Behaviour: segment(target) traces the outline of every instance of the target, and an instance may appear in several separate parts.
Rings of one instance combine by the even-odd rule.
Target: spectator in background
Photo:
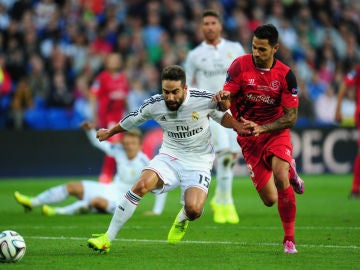
[[[74,100],[74,96],[72,90],[69,86],[66,80],[66,77],[64,73],[60,71],[56,71],[53,75],[51,82],[51,90],[50,95],[48,99],[48,105],[53,107],[70,108],[72,107]]]
[[[345,96],[347,92],[350,88],[354,88],[356,92],[356,108],[354,118],[355,116],[355,122],[358,132],[360,132],[360,64],[358,64],[348,73],[347,73],[340,87],[338,95],[335,116],[336,120],[340,122],[342,121],[342,111],[341,111],[343,103],[342,103]],[[355,198],[360,199],[360,136],[358,139],[358,152],[355,159],[353,166],[353,180],[349,198]]]
[[[36,1],[25,0],[21,1],[7,0],[1,2],[4,6],[0,14],[0,49],[9,58],[8,71],[14,83],[26,74],[31,55],[38,54],[45,63],[45,75],[49,81],[53,74],[52,67],[53,63],[52,52],[59,47],[67,59],[66,74],[70,88],[74,89],[76,76],[85,71],[94,74],[99,72],[105,55],[111,52],[118,52],[122,55],[127,72],[132,75],[139,76],[148,64],[160,70],[163,65],[182,63],[188,50],[198,45],[202,40],[202,33],[195,27],[204,9],[213,8],[225,11],[224,37],[239,41],[248,52],[251,48],[252,30],[261,22],[273,22],[278,26],[283,38],[288,33],[292,39],[285,39],[283,43],[289,47],[286,58],[293,57],[292,62],[287,62],[291,67],[298,66],[299,76],[307,84],[310,80],[309,76],[313,69],[320,72],[320,78],[328,83],[338,83],[337,79],[330,76],[335,73],[335,77],[348,71],[353,61],[360,58],[360,2],[355,0],[343,1],[205,1],[176,1],[170,0],[134,1],[91,1],[87,0],[71,1],[40,0]],[[155,25],[162,30],[159,43],[150,50],[144,45],[149,43],[144,37],[144,33]],[[90,44],[99,43],[98,33],[103,30],[103,39],[107,45],[106,53],[100,53],[98,49],[103,46],[90,46]],[[154,19],[160,21],[153,24],[146,20],[151,14],[155,14]],[[333,57],[327,48],[330,41],[333,52]],[[314,49],[316,58],[314,65],[312,56]],[[284,20],[287,25],[283,26]]]
[[[335,116],[334,118],[336,107],[337,99],[334,87],[333,85],[329,84],[325,92],[319,95],[317,99],[314,104],[315,110],[315,115],[317,120],[316,123],[317,124],[321,126],[328,126],[335,125]]]
[[[29,60],[28,75],[28,79],[30,86],[31,91],[32,89],[32,94],[34,101],[34,105],[37,107],[44,107],[47,101],[48,97],[50,93],[50,82],[48,77],[44,68],[44,63],[42,58],[36,54],[31,55]]]
[[[32,91],[26,77],[24,77],[19,80],[15,89],[11,104],[12,111],[12,115],[14,127],[15,129],[20,130],[24,128],[24,116],[25,110],[32,107],[33,105],[33,100]]]
[[[6,58],[4,54],[0,54],[0,127],[5,127],[7,123],[7,115],[10,108],[12,86],[13,82],[10,76],[5,67],[6,63]]]
[[[312,101],[315,102],[321,94],[322,94],[326,91],[327,85],[321,80],[319,75],[319,71],[314,69],[312,75],[311,80],[306,83],[306,86],[308,90],[309,95]]]
[[[93,112],[93,121],[98,128],[110,128],[117,124],[123,116],[127,109],[127,99],[129,92],[129,88],[130,88],[126,74],[122,70],[123,63],[122,62],[121,55],[117,53],[110,53],[105,60],[105,69],[98,74],[91,86],[90,91],[90,102]],[[100,183],[111,183],[115,171],[115,161],[112,157],[105,156],[99,179]],[[115,136],[114,140],[118,140],[121,138]]]
[[[92,113],[90,101],[89,85],[89,81],[88,77],[86,73],[82,73],[77,76],[75,83],[74,94],[75,94],[74,109],[74,117],[75,125],[79,125],[81,122],[86,120],[90,121],[92,118]]]

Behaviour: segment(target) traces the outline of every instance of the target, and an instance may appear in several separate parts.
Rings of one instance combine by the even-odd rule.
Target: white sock
[[[168,193],[163,193],[159,194],[156,194],[155,197],[155,202],[153,208],[153,212],[158,215],[161,215],[163,211],[165,205],[167,194]]]
[[[113,241],[116,237],[117,234],[123,226],[129,219],[133,214],[135,212],[136,208],[139,203],[141,199],[141,197],[137,195],[130,190],[124,195],[124,196],[115,211],[107,231],[108,236],[110,241]]]
[[[89,203],[87,201],[81,200],[79,200],[69,205],[62,207],[56,207],[55,209],[57,214],[66,215],[70,215],[77,214],[83,212],[89,211],[90,209]]]
[[[186,221],[184,220],[189,220],[189,219],[186,214],[185,211],[184,206],[180,211],[179,215],[178,216],[178,221],[181,222]]]
[[[35,197],[31,199],[31,203],[33,207],[34,207],[45,204],[50,204],[60,202],[66,199],[69,195],[65,185],[59,185],[61,186],[56,186],[46,190],[39,194]]]
[[[217,158],[217,165],[216,184],[217,182],[215,193],[215,197],[216,203],[220,204],[224,204],[233,203],[232,193],[233,173],[233,161],[231,153],[227,152],[228,153],[220,153]]]

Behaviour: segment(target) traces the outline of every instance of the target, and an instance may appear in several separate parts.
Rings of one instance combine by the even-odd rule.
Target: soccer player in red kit
[[[337,105],[335,115],[337,121],[341,122],[342,118],[341,107],[343,99],[350,88],[355,88],[356,98],[355,121],[355,125],[360,133],[360,64],[357,64],[355,68],[348,73],[346,75],[342,83],[338,94]],[[353,179],[352,186],[349,198],[356,198],[360,199],[360,138],[358,138],[358,152],[355,159],[353,166]]]
[[[110,128],[117,124],[124,115],[127,108],[126,98],[127,98],[129,91],[129,84],[125,73],[121,71],[122,61],[120,54],[116,53],[110,53],[105,60],[105,70],[104,70],[98,74],[93,83],[90,90],[90,100],[93,110],[93,122],[100,128]],[[105,156],[104,162],[101,171],[99,181],[103,183],[110,183],[115,172],[116,164],[115,160],[109,156]],[[119,136],[111,140],[114,141],[120,140]]]
[[[214,100],[219,102],[220,108],[224,110],[230,108],[234,117],[252,131],[252,135],[238,134],[237,140],[242,149],[245,160],[248,165],[249,174],[260,197],[266,206],[271,206],[278,202],[278,211],[283,225],[284,233],[283,244],[285,253],[297,253],[295,245],[295,227],[296,203],[294,191],[300,194],[304,192],[304,183],[297,174],[292,156],[292,147],[290,133],[290,128],[296,123],[298,106],[298,90],[295,76],[289,67],[273,56],[279,48],[277,28],[270,24],[266,24],[258,27],[254,32],[252,43],[252,53],[236,58],[228,69],[226,81],[222,90],[214,96]]]

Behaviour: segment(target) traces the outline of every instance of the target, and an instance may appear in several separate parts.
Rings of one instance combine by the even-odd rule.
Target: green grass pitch
[[[38,208],[29,213],[24,213],[23,208],[13,199],[13,192],[17,190],[29,195],[34,195],[46,188],[72,180],[78,180],[83,178],[17,179],[0,179],[0,230],[11,229],[20,233],[26,241],[27,251],[23,259],[16,264],[0,264],[0,269],[62,269],[222,269],[302,269],[360,269],[360,200],[348,200],[348,194],[352,179],[352,175],[304,175],[306,189],[304,195],[297,195],[297,211],[296,234],[298,254],[293,255],[283,254],[282,241],[283,233],[276,206],[268,208],[263,205],[248,177],[239,177],[234,180],[234,194],[236,206],[240,217],[240,223],[236,225],[220,225],[213,223],[208,199],[203,216],[198,220],[190,223],[188,230],[182,242],[177,245],[171,245],[166,242],[168,230],[180,208],[179,199],[179,189],[169,193],[164,213],[156,217],[145,217],[143,212],[152,208],[154,197],[150,194],[146,195],[132,218],[124,227],[112,245],[110,254],[99,254],[88,248],[86,241],[92,234],[105,232],[112,215],[97,214],[45,217]],[[212,196],[215,184],[211,183],[210,196]]]

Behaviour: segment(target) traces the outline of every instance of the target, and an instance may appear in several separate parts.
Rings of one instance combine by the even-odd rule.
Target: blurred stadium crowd
[[[360,0],[220,0],[216,1],[198,0],[58,0],[0,0],[0,129],[76,129],[82,120],[91,118],[91,110],[88,100],[89,87],[97,74],[102,70],[105,56],[111,52],[119,52],[122,56],[124,69],[129,80],[131,89],[128,99],[129,110],[136,108],[144,99],[160,90],[159,77],[162,68],[170,64],[182,64],[187,52],[202,41],[202,35],[199,29],[202,11],[209,8],[219,10],[223,17],[225,38],[241,42],[247,52],[251,52],[252,31],[260,24],[273,23],[279,30],[282,45],[276,56],[290,66],[296,73],[300,90],[300,102],[298,126],[337,125],[334,118],[337,91],[344,74],[349,71],[360,58]],[[345,124],[351,125],[353,121],[354,93],[350,92],[343,107],[348,120]]]

